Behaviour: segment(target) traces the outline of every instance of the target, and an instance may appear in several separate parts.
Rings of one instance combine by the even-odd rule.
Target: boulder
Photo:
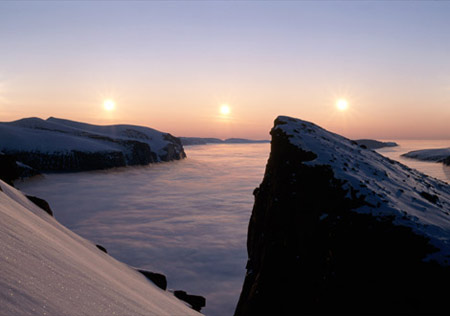
[[[163,290],[166,290],[167,288],[167,281],[166,276],[162,274],[156,273],[147,270],[139,269],[135,269],[142,274],[148,279],[152,282],[157,286]]]
[[[50,207],[49,203],[43,199],[39,198],[34,196],[26,195],[27,198],[36,205],[42,209],[51,216],[53,216],[53,212]]]
[[[206,300],[203,296],[193,295],[188,294],[184,291],[180,290],[176,290],[175,292],[174,290],[174,295],[179,299],[184,301],[191,305],[192,308],[197,311],[200,312],[202,307],[206,306]]]

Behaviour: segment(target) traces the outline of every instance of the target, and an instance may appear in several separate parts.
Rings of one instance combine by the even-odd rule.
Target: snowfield
[[[201,315],[175,297],[169,292],[161,290],[136,271],[101,251],[94,245],[66,228],[30,201],[19,191],[0,180],[0,297],[1,315],[109,315]]]
[[[40,171],[76,171],[104,169],[129,165],[145,165],[149,163],[182,159],[186,157],[180,140],[167,133],[163,133],[147,127],[128,125],[119,125],[101,126],[54,118],[50,117],[46,121],[39,118],[27,118],[12,122],[0,122],[0,151],[12,156],[17,160]]]
[[[307,165],[330,165],[336,178],[344,181],[344,189],[350,189],[348,194],[354,194],[355,198],[363,197],[372,207],[364,206],[354,211],[377,216],[393,216],[395,224],[410,227],[414,232],[430,239],[430,243],[440,250],[428,256],[427,260],[434,260],[445,266],[450,266],[450,186],[442,181],[427,176],[396,161],[391,160],[374,151],[361,148],[355,142],[325,130],[313,123],[285,116],[277,117],[278,125],[273,129],[280,129],[288,136],[291,144],[305,151],[313,152],[316,157],[310,161],[303,163]]]

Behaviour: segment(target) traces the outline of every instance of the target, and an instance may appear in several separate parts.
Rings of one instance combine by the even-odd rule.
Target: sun
[[[348,109],[348,101],[344,99],[340,99],[336,101],[336,106],[340,111],[344,111]]]
[[[115,108],[115,102],[113,100],[109,99],[104,101],[103,106],[106,111],[113,111]]]
[[[230,105],[224,104],[220,107],[220,112],[222,115],[226,115],[230,114],[231,110],[229,106]]]

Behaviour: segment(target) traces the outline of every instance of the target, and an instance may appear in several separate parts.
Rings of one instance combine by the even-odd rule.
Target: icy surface
[[[35,118],[29,118],[7,123],[0,123],[0,149],[5,152],[18,151],[25,151],[47,153],[64,153],[74,150],[86,152],[122,151],[123,147],[110,140],[133,140],[148,144],[152,150],[157,153],[158,157],[166,154],[165,148],[169,142],[164,139],[165,133],[160,132],[150,128],[131,125],[120,125],[100,126],[54,118],[51,117],[46,120]]]
[[[327,131],[312,123],[284,116],[280,116],[274,129],[280,129],[288,136],[291,143],[305,151],[313,152],[317,157],[313,160],[304,163],[310,165],[329,165],[333,170],[335,177],[345,182],[344,187],[355,192],[357,196],[365,195],[365,201],[373,206],[365,206],[355,210],[362,213],[370,213],[376,216],[393,216],[395,224],[402,225],[412,228],[415,232],[430,238],[430,242],[440,250],[432,254],[426,259],[435,260],[446,265],[450,264],[450,186],[442,181],[430,177],[368,149],[361,148],[356,143],[336,134]]]
[[[412,151],[405,154],[403,156],[410,158],[412,158],[425,161],[432,161],[441,162],[445,159],[449,157],[450,157],[450,148],[441,148],[437,149],[427,149]]]
[[[158,315],[199,315],[168,292],[161,290],[148,281],[144,276],[99,250],[90,242],[73,233],[32,203],[20,192],[0,181],[0,297],[1,315]]]

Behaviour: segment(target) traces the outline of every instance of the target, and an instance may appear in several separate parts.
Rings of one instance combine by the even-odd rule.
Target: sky
[[[399,139],[450,139],[450,1],[163,1],[0,1],[0,121],[11,121],[26,117],[46,118],[51,116],[98,124],[124,123],[149,126],[179,136],[270,139],[269,132],[277,115],[287,115],[313,122],[334,132],[353,138]],[[349,104],[346,110],[340,110],[335,104],[341,98]],[[113,100],[114,108],[105,109],[104,100]],[[230,113],[223,114],[219,109],[226,103]]]

